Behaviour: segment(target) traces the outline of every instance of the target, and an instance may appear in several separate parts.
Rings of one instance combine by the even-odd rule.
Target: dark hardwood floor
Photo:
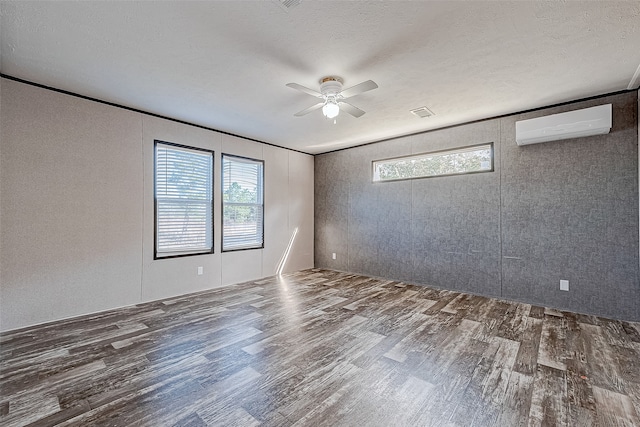
[[[80,426],[250,426],[254,425],[365,426],[640,426],[640,325],[539,307],[326,270],[308,270],[301,272],[62,321],[0,335],[0,426]]]

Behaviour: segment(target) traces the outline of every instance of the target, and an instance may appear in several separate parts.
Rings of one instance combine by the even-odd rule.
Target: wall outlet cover
[[[560,280],[560,290],[565,291],[569,291],[569,281],[567,280]]]

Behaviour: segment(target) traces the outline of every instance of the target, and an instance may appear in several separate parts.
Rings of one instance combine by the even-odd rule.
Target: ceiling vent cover
[[[297,6],[301,3],[302,0],[272,0],[275,2],[284,10],[288,12],[291,9]]]
[[[426,107],[415,108],[417,109],[410,110],[411,113],[421,118],[431,117],[435,114],[425,106]]]

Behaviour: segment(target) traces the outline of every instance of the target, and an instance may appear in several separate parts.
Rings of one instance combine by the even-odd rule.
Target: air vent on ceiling
[[[429,117],[434,115],[434,113],[426,107],[420,107],[409,111],[411,112],[411,113],[421,118],[424,118]]]
[[[302,0],[272,0],[275,2],[284,10],[288,12],[291,9],[297,6],[301,3]]]

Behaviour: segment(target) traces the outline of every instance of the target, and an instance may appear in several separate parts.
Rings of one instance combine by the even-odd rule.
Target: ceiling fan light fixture
[[[320,92],[295,83],[288,83],[286,86],[320,99],[320,102],[293,115],[299,117],[303,116],[315,110],[322,109],[323,115],[329,119],[335,119],[339,114],[341,109],[355,118],[361,117],[365,112],[345,100],[365,92],[378,88],[377,84],[371,80],[366,81],[344,90],[342,89],[343,81],[341,78],[334,76],[328,76],[320,79]]]
[[[337,117],[340,111],[339,105],[334,101],[330,100],[328,100],[324,105],[322,108],[322,113],[323,111],[324,116],[330,119]]]

